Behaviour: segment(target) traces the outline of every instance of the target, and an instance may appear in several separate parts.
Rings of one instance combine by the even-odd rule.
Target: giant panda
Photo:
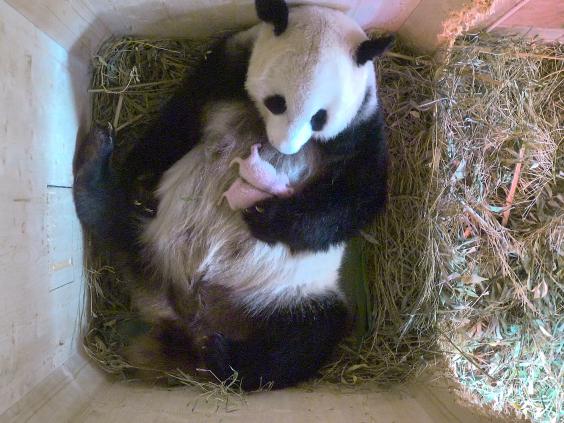
[[[283,0],[256,0],[255,5],[260,24],[217,41],[199,66],[188,77],[119,169],[112,165],[114,135],[108,130],[96,128],[76,154],[74,195],[77,212],[83,226],[126,266],[133,303],[153,329],[133,341],[124,353],[136,368],[186,371],[223,380],[235,373],[244,389],[252,390],[269,383],[276,389],[294,385],[315,375],[347,332],[350,318],[347,303],[339,285],[339,273],[346,242],[374,219],[386,204],[388,155],[382,109],[378,97],[373,59],[389,48],[392,37],[369,40],[361,28],[342,12],[321,6],[287,6]],[[241,171],[231,161],[248,155],[252,145],[260,144],[260,157],[286,176],[293,190],[290,196],[269,196],[242,210],[232,210],[222,197]],[[155,214],[142,214],[134,204],[131,184],[143,174],[157,175]]]

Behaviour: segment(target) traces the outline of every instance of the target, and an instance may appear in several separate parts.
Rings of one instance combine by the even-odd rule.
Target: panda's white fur
[[[222,194],[237,176],[236,167],[228,167],[233,158],[248,155],[251,145],[263,140],[262,156],[288,175],[292,184],[298,185],[304,182],[315,169],[316,155],[314,147],[305,148],[294,156],[283,156],[267,144],[247,103],[218,103],[208,112],[205,136],[206,142],[197,146],[165,173],[157,191],[159,211],[146,227],[143,236],[146,252],[152,263],[167,279],[184,291],[189,291],[195,282],[218,284],[229,288],[253,312],[288,305],[306,296],[339,291],[337,282],[344,246],[335,246],[326,252],[307,253],[291,253],[288,247],[282,244],[271,246],[252,237],[242,219],[241,214],[230,209],[227,203],[221,201]]]
[[[275,35],[270,24],[262,23],[252,30],[256,37],[247,76],[246,88],[264,120],[270,143],[282,153],[295,154],[312,136],[322,140],[333,138],[345,129],[357,115],[365,96],[366,88],[375,89],[375,78],[373,65],[359,66],[354,61],[355,50],[367,37],[358,24],[341,12],[323,7],[303,6],[290,9],[287,29],[280,35]],[[271,114],[263,103],[264,98],[278,94],[286,99],[287,111],[278,115]],[[313,132],[310,122],[313,115],[320,109],[325,109],[328,114],[327,122],[321,131]],[[365,109],[367,113],[373,112],[378,98],[374,95]]]

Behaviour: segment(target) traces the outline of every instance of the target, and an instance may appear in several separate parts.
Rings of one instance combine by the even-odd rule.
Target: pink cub
[[[251,147],[251,153],[247,159],[235,158],[230,164],[231,167],[235,163],[239,164],[239,176],[230,187],[223,195],[227,200],[229,205],[232,210],[238,210],[247,208],[252,206],[258,202],[274,196],[283,197],[287,197],[293,194],[293,188],[289,187],[289,177],[285,174],[278,174],[275,168],[269,163],[261,159],[258,151],[261,144],[256,144]]]

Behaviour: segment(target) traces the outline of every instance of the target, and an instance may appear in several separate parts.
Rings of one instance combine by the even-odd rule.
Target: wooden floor
[[[464,414],[463,408],[448,409],[433,397],[434,402],[422,402],[413,394],[413,388],[406,388],[404,392],[387,392],[369,391],[353,393],[342,393],[327,388],[312,392],[305,392],[301,390],[290,390],[256,394],[247,398],[246,403],[232,403],[227,409],[214,401],[206,404],[204,400],[184,391],[166,391],[137,386],[133,387],[120,384],[113,386],[101,395],[97,396],[87,409],[77,417],[76,421],[90,423],[99,422],[118,423],[130,419],[140,422],[183,422],[190,421],[206,423],[225,421],[232,423],[265,422],[273,423],[292,422],[298,423],[323,422],[328,423],[385,422],[408,423],[425,423],[488,422],[492,420]]]
[[[252,394],[240,402],[235,398],[227,405],[213,399],[206,401],[206,397],[189,388],[170,389],[142,384],[110,380],[82,357],[75,356],[1,416],[0,422],[13,423],[19,422],[42,423],[158,423],[194,422],[203,423],[221,422],[238,423],[280,423],[284,422],[301,423],[370,423],[374,422],[391,423],[490,423],[502,421],[478,415],[473,409],[460,406],[447,388],[439,387],[445,382],[440,380],[412,385],[387,391],[369,386],[354,389],[326,386],[317,387],[314,391],[301,388]]]

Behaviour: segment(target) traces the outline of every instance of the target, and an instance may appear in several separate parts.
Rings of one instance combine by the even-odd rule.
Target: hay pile
[[[564,324],[563,308],[564,256],[563,246],[564,230],[564,52],[563,45],[549,46],[516,39],[498,39],[482,35],[459,39],[447,56],[448,62],[437,71],[437,102],[436,149],[433,165],[438,196],[433,212],[436,216],[433,231],[440,253],[436,258],[441,271],[439,285],[443,331],[452,333],[444,346],[453,353],[451,363],[457,378],[482,401],[501,411],[515,409],[536,421],[556,421],[562,417]]]
[[[562,61],[552,59],[563,54],[557,47],[545,47],[518,42],[472,37],[458,41],[441,67],[400,47],[378,62],[382,101],[387,111],[392,159],[389,210],[350,247],[346,271],[352,283],[347,289],[356,306],[357,322],[355,336],[342,345],[333,363],[325,368],[321,380],[352,385],[367,381],[389,384],[405,381],[435,363],[435,359],[445,352],[456,376],[478,398],[501,410],[514,407],[542,422],[561,414],[562,390],[562,250],[562,132]],[[129,39],[109,40],[94,60],[92,90],[93,121],[103,124],[110,122],[118,129],[119,151],[127,151],[177,86],[186,68],[206,54],[208,42],[180,40],[145,40]],[[119,273],[107,255],[90,248],[90,317],[85,342],[87,353],[109,372],[126,376],[129,366],[118,353],[131,337],[145,330],[132,309]],[[236,383],[202,385],[183,374],[173,374],[170,381],[194,386],[224,402],[226,393],[240,395]],[[507,225],[501,225],[518,161],[521,165]]]

